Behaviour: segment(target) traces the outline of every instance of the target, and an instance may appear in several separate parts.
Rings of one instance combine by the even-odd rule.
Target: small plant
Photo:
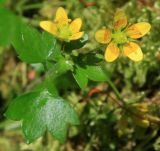
[[[152,123],[160,123],[160,119],[158,117],[150,115],[149,104],[127,104],[110,78],[110,73],[106,68],[106,61],[111,62],[118,58],[120,51],[126,56],[135,61],[139,61],[143,59],[143,54],[140,47],[134,41],[137,39],[142,37],[149,32],[151,25],[146,22],[142,22],[130,25],[123,10],[118,10],[115,14],[113,26],[113,29],[103,29],[99,30],[94,34],[97,41],[103,44],[108,44],[105,52],[105,56],[103,58],[103,52],[95,52],[91,50],[87,54],[76,50],[83,47],[88,42],[88,36],[85,32],[81,31],[82,21],[80,18],[73,20],[69,19],[65,10],[61,7],[58,8],[54,21],[40,21],[40,27],[45,30],[41,33],[32,27],[27,25],[19,18],[6,9],[1,6],[0,11],[1,20],[0,21],[1,28],[4,29],[0,33],[0,44],[3,45],[12,44],[21,60],[29,64],[36,63],[41,63],[45,70],[45,75],[41,83],[31,91],[21,95],[13,100],[9,106],[5,114],[7,117],[13,120],[18,120],[22,121],[22,126],[23,132],[28,143],[32,142],[41,136],[47,131],[48,131],[57,139],[62,143],[64,143],[67,133],[67,129],[69,125],[78,125],[80,122],[77,114],[73,106],[64,98],[60,96],[56,83],[60,76],[68,74],[73,77],[81,89],[84,89],[87,85],[89,80],[100,82],[107,82],[112,89],[116,96],[118,101],[117,104],[123,111],[121,120],[126,120],[126,114],[134,121],[136,121],[138,125],[147,127]],[[2,33],[6,31],[5,35]]]

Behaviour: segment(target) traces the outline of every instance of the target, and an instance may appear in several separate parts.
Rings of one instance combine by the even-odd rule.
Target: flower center
[[[113,33],[113,38],[116,43],[118,44],[122,44],[127,42],[127,36],[125,32],[121,31],[115,31],[114,35]]]
[[[58,28],[58,33],[60,38],[68,40],[71,35],[71,32],[69,28],[69,25],[63,25]]]

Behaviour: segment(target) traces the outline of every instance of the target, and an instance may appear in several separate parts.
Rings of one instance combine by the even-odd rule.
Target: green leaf
[[[45,78],[41,83],[34,87],[35,88],[31,90],[36,91],[44,91],[42,90],[47,89],[52,95],[57,97],[58,95],[59,97],[58,89],[57,91],[56,83],[55,79],[49,78],[51,77],[46,76]]]
[[[109,73],[105,73],[107,72],[100,66],[94,66],[89,65],[85,66],[85,71],[89,79],[95,81],[107,81],[109,76]]]
[[[44,62],[48,59],[57,60],[61,57],[60,46],[52,35],[46,32],[40,33],[35,29],[24,24],[19,17],[16,16],[11,12],[3,8],[0,8],[0,17],[1,15],[0,24],[0,45],[6,45],[12,43],[17,53],[22,60],[28,63],[37,63]]]
[[[49,51],[48,60],[60,61],[59,60],[63,58],[61,52],[61,46],[58,42],[53,36],[54,35],[52,35],[47,32],[43,32],[42,36],[43,34],[43,40],[45,40],[44,42],[46,46],[46,49],[51,51]]]
[[[61,58],[61,60],[55,64],[53,66],[49,71],[48,75],[54,79],[60,76],[70,70],[73,70],[73,62],[70,61],[65,59],[66,58]]]
[[[22,120],[22,126],[23,132],[28,143],[32,142],[44,134],[45,131],[47,130],[57,139],[62,143],[64,143],[66,137],[68,124],[72,124],[75,125],[79,124],[78,116],[74,110],[68,102],[59,97],[54,96],[46,90],[43,91],[33,92],[31,92],[20,96],[14,100],[13,100],[8,109],[6,113],[7,117],[13,120]]]
[[[77,65],[75,68],[75,72],[74,70],[73,75],[80,88],[82,89],[86,87],[88,83],[88,79],[84,69]]]
[[[0,8],[0,18],[1,16],[0,23],[0,45],[4,46],[11,43],[12,38],[13,40],[13,35],[17,34],[16,33],[16,29],[17,30],[16,28],[19,26],[16,27],[15,25],[17,24],[18,20],[18,18],[14,16],[11,12],[3,8]]]
[[[65,46],[65,51],[69,51],[82,48],[87,42],[88,40],[88,36],[89,35],[85,34],[84,35],[81,39],[75,40],[72,41],[68,43],[66,41]]]
[[[56,46],[56,40],[54,37],[47,33],[42,33],[44,34],[39,33],[37,30],[22,23],[21,23],[18,28],[19,28],[18,34],[14,37],[13,41],[13,45],[20,58],[24,61],[28,63],[35,63],[44,62],[52,55],[56,48],[57,49],[60,51],[58,46],[57,48]]]

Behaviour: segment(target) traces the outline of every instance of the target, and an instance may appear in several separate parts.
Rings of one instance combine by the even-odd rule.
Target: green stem
[[[119,100],[120,102],[121,100],[122,105],[125,106],[125,103],[120,93],[113,82],[109,79],[107,80],[109,81],[107,81],[110,86],[114,92],[116,96]]]

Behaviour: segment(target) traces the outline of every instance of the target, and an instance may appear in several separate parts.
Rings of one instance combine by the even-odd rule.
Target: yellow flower
[[[59,7],[56,13],[56,16],[54,21],[53,22],[51,21],[41,21],[40,23],[40,27],[47,31],[48,32],[52,34],[56,37],[60,39],[65,41],[76,40],[82,37],[84,33],[85,32],[80,32],[81,27],[82,23],[82,20],[79,18],[77,18],[74,20],[72,22],[70,18],[69,20],[66,12],[64,9],[65,8]]]
[[[150,24],[146,22],[142,22],[138,23],[128,26],[128,22],[127,18],[125,14],[122,10],[118,10],[115,15],[114,18],[114,25],[113,23],[114,28],[113,31],[109,29],[102,29],[98,30],[95,34],[95,39],[96,37],[97,42],[104,44],[108,44],[108,45],[105,51],[105,59],[107,62],[111,62],[117,59],[120,54],[120,50],[122,50],[123,54],[124,55],[128,57],[132,60],[135,61],[139,61],[143,59],[143,54],[141,49],[138,44],[134,43],[136,42],[129,41],[129,39],[137,39],[142,37],[147,33],[148,33],[151,27],[151,25]]]

